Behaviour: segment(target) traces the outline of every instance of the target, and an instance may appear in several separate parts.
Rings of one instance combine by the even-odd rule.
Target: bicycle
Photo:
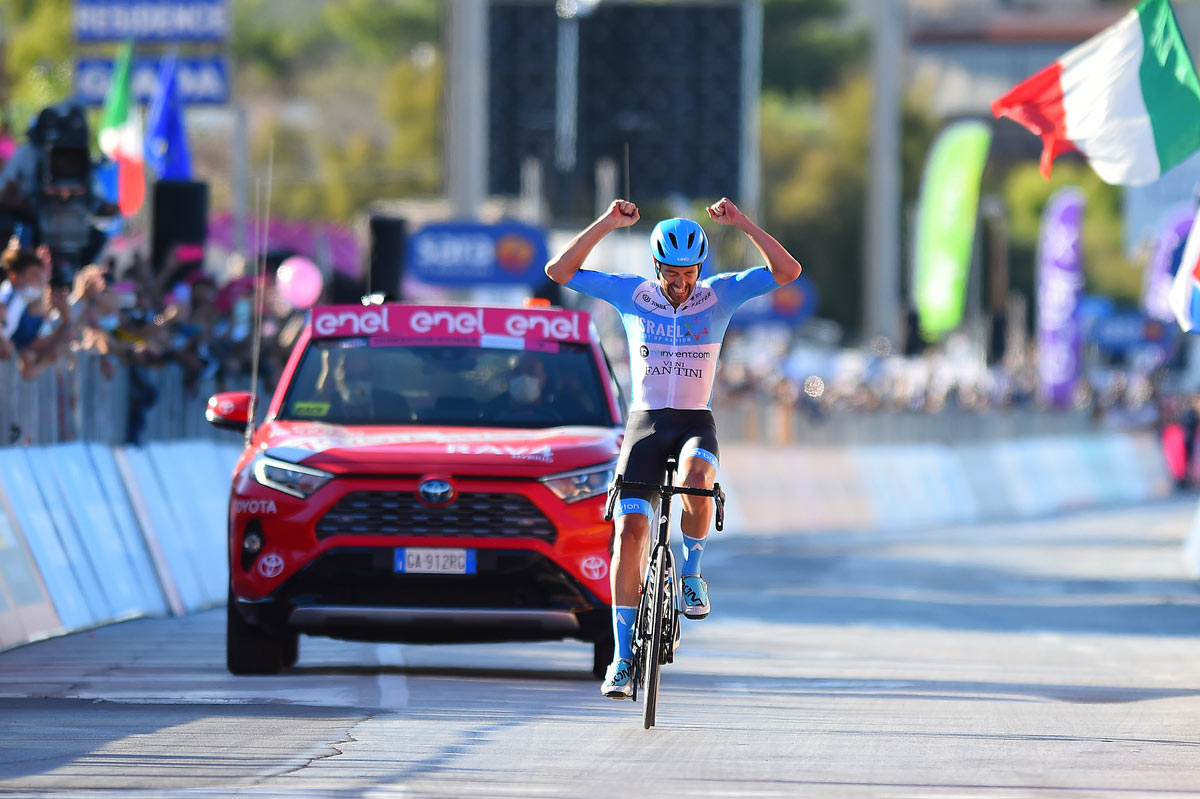
[[[700,489],[673,485],[676,463],[674,457],[667,460],[664,484],[659,485],[622,480],[622,475],[617,475],[610,489],[605,515],[605,521],[611,521],[616,500],[622,488],[635,488],[659,492],[662,501],[657,534],[652,549],[635,617],[632,649],[633,655],[633,692],[631,698],[636,701],[639,688],[646,686],[643,701],[643,728],[654,727],[662,666],[672,663],[679,640],[679,619],[681,612],[676,594],[676,576],[674,559],[670,544],[670,498],[677,494],[712,497],[715,501],[715,530],[723,531],[725,495],[717,482],[712,489]]]

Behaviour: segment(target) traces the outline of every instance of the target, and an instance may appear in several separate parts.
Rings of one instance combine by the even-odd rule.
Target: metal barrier
[[[182,368],[175,364],[146,368],[117,365],[113,377],[107,379],[101,371],[99,357],[88,354],[76,354],[51,367],[31,381],[22,378],[15,360],[0,361],[0,445],[26,446],[74,441],[86,441],[117,445],[133,442],[133,426],[139,407],[144,413],[141,431],[136,436],[138,442],[187,438],[211,439],[224,442],[232,441],[236,434],[214,428],[205,421],[204,414],[207,398],[219,389],[214,379],[200,379],[186,386]]]
[[[715,403],[714,412],[722,440],[781,445],[793,443],[815,445],[855,445],[915,443],[968,443],[1020,438],[1082,434],[1096,430],[1096,426],[1088,412],[1045,412],[1009,409],[980,413],[952,410],[926,414],[912,412],[833,410],[815,416],[794,405],[745,399]]]
[[[173,364],[152,368],[118,366],[112,379],[103,376],[97,356],[76,354],[29,382],[21,378],[15,361],[0,361],[0,446],[48,444],[82,440],[117,445],[131,442],[131,408],[144,407],[144,425],[136,440],[140,442],[193,438],[230,442],[236,439],[236,434],[210,426],[203,417],[207,398],[220,389],[214,379],[201,379],[185,386],[183,369]],[[1088,412],[1041,412],[1033,410],[999,410],[983,413],[949,410],[934,414],[896,412],[828,411],[816,417],[798,406],[755,398],[723,398],[716,403],[715,412],[723,441],[780,445],[794,443],[818,445],[886,444],[921,442],[967,443],[1019,438],[1081,434],[1096,429]],[[235,388],[250,387],[248,378],[230,383]]]

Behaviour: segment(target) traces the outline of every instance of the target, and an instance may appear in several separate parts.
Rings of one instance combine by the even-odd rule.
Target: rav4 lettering
[[[553,462],[553,453],[549,446],[529,447],[502,445],[480,444],[476,445],[462,444],[448,444],[447,449],[447,454],[489,455],[508,456],[516,460],[530,460],[548,463]]]

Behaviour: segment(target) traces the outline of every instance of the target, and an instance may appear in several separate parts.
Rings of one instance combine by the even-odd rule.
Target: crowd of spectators
[[[1175,388],[1166,368],[1148,372],[1120,365],[1093,364],[1083,369],[1070,402],[1054,406],[1040,393],[1036,349],[1033,345],[999,363],[987,364],[981,353],[960,336],[917,355],[906,356],[879,345],[861,349],[824,347],[784,336],[731,333],[718,375],[716,392],[733,401],[772,402],[795,406],[814,422],[840,412],[934,414],[953,412],[981,414],[1010,411],[1061,412],[1088,415],[1096,427],[1152,429],[1170,422],[1190,406],[1192,393]]]
[[[175,262],[156,274],[136,252],[124,260],[111,256],[66,275],[46,248],[25,249],[14,238],[0,256],[0,361],[8,361],[10,378],[31,381],[53,368],[73,368],[80,356],[95,356],[102,378],[111,380],[120,373],[127,377],[131,402],[142,413],[156,401],[152,370],[174,365],[186,390],[227,390],[248,388],[253,356],[254,277],[241,275],[235,266],[229,279],[220,283],[203,271],[199,262]],[[294,312],[264,281],[263,301],[264,315],[259,371],[266,391],[274,387],[287,355],[303,325],[303,315]],[[136,437],[137,412],[131,426]]]

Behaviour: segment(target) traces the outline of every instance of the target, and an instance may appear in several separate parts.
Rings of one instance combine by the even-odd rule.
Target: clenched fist
[[[633,202],[620,199],[616,199],[610,205],[606,215],[616,228],[628,227],[639,221],[640,217],[637,207]]]

